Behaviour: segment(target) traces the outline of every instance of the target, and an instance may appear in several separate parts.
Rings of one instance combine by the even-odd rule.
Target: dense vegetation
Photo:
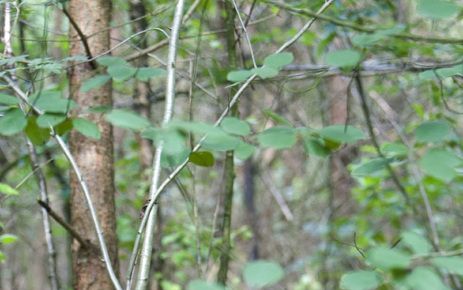
[[[0,289],[160,289],[164,290],[277,289],[344,289],[351,290],[390,289],[430,290],[463,289],[462,168],[461,131],[463,63],[461,56],[463,5],[458,1],[442,0],[308,1],[246,0],[144,1],[71,0],[67,1],[1,1],[0,145]]]

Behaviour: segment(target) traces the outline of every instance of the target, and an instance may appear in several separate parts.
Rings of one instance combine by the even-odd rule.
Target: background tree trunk
[[[114,267],[118,270],[116,226],[114,194],[113,139],[112,127],[99,114],[92,114],[89,118],[98,125],[101,132],[101,140],[95,140],[87,138],[77,132],[73,131],[70,137],[71,150],[88,184],[112,260]],[[69,13],[84,35],[96,34],[87,40],[93,56],[109,50],[109,30],[105,30],[109,25],[111,9],[111,2],[102,0],[89,1],[77,0],[70,0],[69,5]],[[97,290],[114,289],[98,250],[87,249],[74,240],[72,250],[74,281],[74,289],[83,290]],[[78,103],[80,110],[85,110],[94,106],[112,106],[111,85],[108,84],[100,89],[85,93],[78,92],[82,81],[94,75],[95,70],[87,63],[83,65],[73,66],[69,72],[71,97]],[[93,224],[76,176],[71,173],[71,222],[73,227],[85,238],[97,246],[97,240]],[[72,42],[71,55],[86,55],[82,41],[75,41],[80,39],[75,30],[71,28],[70,35]]]

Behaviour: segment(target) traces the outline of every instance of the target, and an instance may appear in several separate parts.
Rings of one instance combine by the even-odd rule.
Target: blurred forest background
[[[124,1],[86,0],[1,0],[0,136],[0,289],[144,289],[175,290],[266,289],[322,290],[414,289],[419,290],[463,289],[462,160],[461,128],[463,71],[462,1],[435,0],[311,1],[250,0]],[[94,211],[84,197],[86,184]],[[141,221],[148,223],[137,237]]]

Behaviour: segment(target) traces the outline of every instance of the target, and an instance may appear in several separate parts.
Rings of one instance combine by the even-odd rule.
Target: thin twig
[[[73,18],[69,13],[65,7],[63,5],[62,10],[63,12],[68,19],[70,23],[79,36],[84,48],[87,55],[88,61],[92,69],[96,69],[97,68],[97,64],[94,60],[89,46],[87,38]]]
[[[71,225],[70,225],[57,213],[50,207],[48,203],[42,200],[37,200],[37,202],[42,208],[44,210],[59,224],[75,239],[84,247],[90,247],[90,243],[83,238],[77,231],[73,229]]]
[[[254,52],[252,45],[246,26],[243,21],[241,17],[240,12],[237,5],[235,0],[231,0],[231,1],[233,5],[240,23],[247,42],[248,44],[254,68],[257,68],[257,64],[255,59]]]

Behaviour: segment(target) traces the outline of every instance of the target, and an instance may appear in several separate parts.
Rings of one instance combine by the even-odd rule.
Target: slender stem
[[[250,40],[249,35],[247,31],[246,26],[243,21],[239,12],[239,10],[235,0],[231,0],[231,2],[232,2],[238,18],[242,28],[247,42],[250,50],[251,57],[253,64],[254,68],[257,68],[257,66],[255,58],[253,49],[252,44]]]
[[[48,203],[43,201],[44,200],[37,200],[37,202],[42,208],[44,210],[59,224],[74,238],[83,246],[85,247],[89,247],[90,245],[88,241],[85,241],[83,237],[70,225],[60,216],[50,207]]]
[[[43,228],[47,247],[48,255],[48,272],[50,284],[52,290],[56,290],[61,289],[60,284],[58,279],[56,257],[56,252],[50,223],[49,214],[44,208],[41,209]],[[29,153],[32,166],[39,186],[40,196],[41,201],[48,204],[49,200],[47,187],[45,178],[39,164],[37,153],[35,148],[31,141],[27,139],[27,145]]]
[[[179,31],[181,26],[184,7],[184,0],[178,0],[173,21],[168,54],[167,66],[166,95],[164,114],[162,122],[162,126],[165,126],[171,119],[173,112],[175,93],[175,88],[176,78],[175,76],[176,68],[175,64],[177,56],[177,47]],[[147,288],[149,277],[154,237],[156,212],[146,212],[148,219],[146,230],[144,234],[144,240],[140,255],[140,263],[136,289],[139,290],[143,290]],[[163,150],[163,142],[161,141],[157,146],[153,163],[153,174],[149,194],[151,200],[155,199],[161,172],[161,157]]]
[[[218,228],[218,238],[221,238],[220,245],[219,268],[217,276],[217,282],[223,285],[227,285],[227,280],[229,265],[231,258],[231,228],[234,188],[235,173],[234,158],[234,151],[226,151],[226,154],[223,169],[223,189],[220,200],[223,207],[221,221]],[[230,67],[236,67],[237,63],[236,50],[236,41],[234,32],[235,28],[235,15],[239,18],[251,51],[251,55],[255,68],[256,65],[250,41],[243,22],[240,17],[238,8],[235,1],[231,0],[235,9],[234,11],[229,3],[225,0],[223,6],[225,17],[223,20],[223,26],[229,30],[229,33],[225,34],[225,40],[227,52],[227,65]],[[238,116],[238,103],[235,103],[231,109],[231,116]],[[230,93],[232,94],[236,91],[236,87],[232,87]]]
[[[68,19],[71,25],[77,33],[79,36],[84,47],[85,51],[87,55],[87,58],[92,68],[92,69],[96,69],[97,65],[92,55],[88,42],[87,38],[73,18],[69,13],[65,7],[63,5],[62,10],[63,12]]]
[[[137,232],[137,236],[135,240],[132,256],[137,254],[141,237],[142,234],[146,225],[148,217],[151,212],[156,206],[157,199],[164,190],[189,162],[188,158],[187,158],[173,170],[171,174],[160,184],[153,198],[151,198],[145,210],[145,214],[141,222]],[[251,83],[257,78],[256,73],[247,79],[240,87],[229,102],[227,106],[215,123],[214,126],[220,125],[222,121],[228,114],[231,108],[239,99],[242,94]],[[287,48],[296,42],[303,33],[310,28],[320,14],[324,12],[333,2],[335,0],[328,0],[324,4],[317,13],[317,17],[315,17],[306,23],[295,36],[283,44],[276,52],[280,52]],[[192,152],[198,151],[201,147],[202,143],[207,137],[207,135],[201,138],[200,140],[192,150]],[[129,274],[133,269],[136,258],[131,258],[131,262],[129,265]]]
[[[360,76],[357,74],[355,74],[354,78],[357,88],[358,93],[360,97],[362,110],[364,115],[367,126],[371,140],[378,154],[381,158],[385,159],[384,155],[381,151],[380,147],[375,135],[371,119],[369,108],[367,103],[366,96]],[[400,192],[403,196],[407,204],[408,205],[412,206],[412,210],[414,207],[410,204],[410,199],[406,190],[401,183],[397,175],[388,162],[386,162],[386,167],[394,183]]]

